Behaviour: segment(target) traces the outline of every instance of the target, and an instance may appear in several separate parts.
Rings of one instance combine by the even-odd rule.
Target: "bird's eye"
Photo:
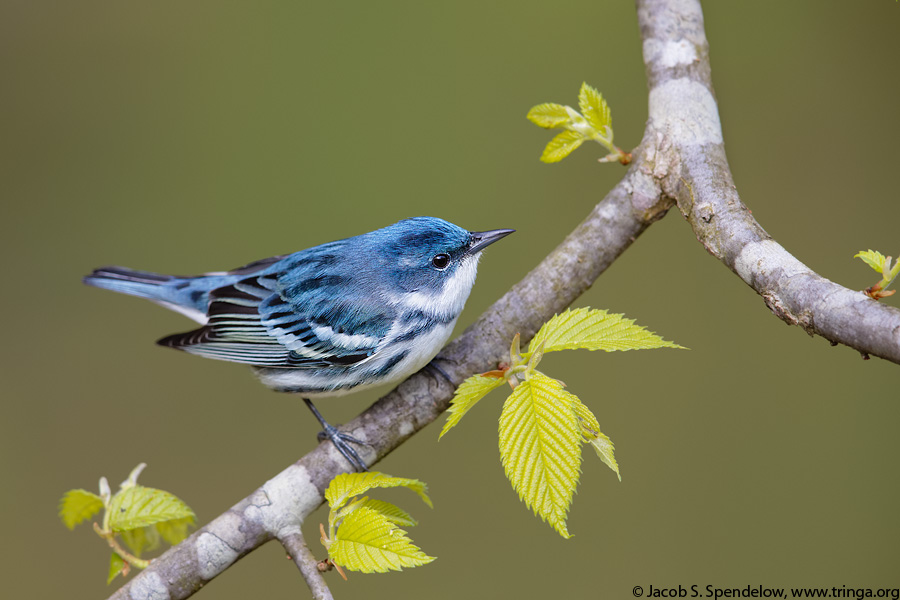
[[[450,256],[445,253],[441,253],[436,255],[432,259],[432,264],[436,269],[441,270],[446,269],[450,262]]]

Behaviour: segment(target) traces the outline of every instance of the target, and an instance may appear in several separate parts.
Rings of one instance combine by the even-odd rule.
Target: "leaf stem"
[[[612,145],[612,147],[606,146],[612,153],[597,160],[605,163],[617,161],[623,165],[628,165],[632,160],[632,154],[625,152],[616,146]]]
[[[150,563],[150,561],[141,559],[131,554],[120,545],[113,532],[109,531],[104,531],[96,522],[93,524],[95,532],[102,538],[105,539],[114,552],[120,556],[124,561],[133,566],[144,570]]]

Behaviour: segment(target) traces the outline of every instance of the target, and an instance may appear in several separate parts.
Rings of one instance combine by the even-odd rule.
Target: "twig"
[[[279,538],[282,544],[306,581],[313,595],[313,600],[333,600],[333,597],[318,566],[318,562],[304,541],[301,531],[297,530]]]

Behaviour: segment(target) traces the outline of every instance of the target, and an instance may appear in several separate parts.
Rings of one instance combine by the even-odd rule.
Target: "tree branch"
[[[791,256],[761,229],[737,196],[725,157],[721,129],[711,82],[708,51],[699,3],[693,0],[637,0],[650,93],[648,125],[626,176],[558,247],[437,357],[456,385],[471,374],[493,369],[506,353],[510,339],[519,331],[527,342],[545,321],[572,303],[655,220],[662,217],[676,202],[703,245],[761,294],[775,314],[787,322],[862,351],[900,363],[900,312],[821,278]],[[348,466],[330,444],[322,444],[177,546],[151,562],[149,567],[113,594],[113,598],[145,599],[164,597],[174,600],[188,597],[243,556],[271,539],[294,540],[304,518],[323,502],[323,493],[330,480]],[[423,371],[413,376],[342,428],[370,444],[360,453],[369,465],[378,461],[446,410],[454,389],[448,383]]]
[[[650,87],[648,132],[657,141],[646,147],[647,159],[666,196],[676,199],[679,208],[706,249],[760,294],[773,313],[785,322],[862,352],[900,363],[900,311],[823,278],[794,257],[766,233],[739,198],[726,158],[720,121],[712,83],[701,8],[698,0],[637,0],[646,71]]]

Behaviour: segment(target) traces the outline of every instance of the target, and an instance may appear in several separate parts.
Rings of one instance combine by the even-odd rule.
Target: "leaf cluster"
[[[549,129],[563,128],[562,132],[556,135],[546,146],[541,157],[542,162],[551,163],[560,161],[576,149],[585,141],[594,141],[604,146],[611,153],[599,160],[603,162],[619,161],[623,164],[629,164],[632,155],[624,152],[613,144],[613,132],[609,106],[598,91],[584,82],[578,95],[580,112],[569,106],[552,103],[545,103],[532,107],[526,117],[538,126]]]
[[[504,403],[499,422],[499,444],[501,459],[507,477],[523,502],[565,538],[570,536],[565,522],[580,475],[582,444],[589,443],[604,462],[621,478],[612,441],[602,432],[594,414],[577,396],[567,391],[563,383],[535,369],[545,354],[559,350],[578,349],[614,351],[682,346],[667,341],[620,315],[601,310],[581,308],[557,314],[543,326],[531,341],[526,352],[520,352],[519,335],[515,336],[510,349],[510,363],[502,369],[468,378],[457,390],[440,437],[456,426],[467,412],[492,390],[507,384],[513,389]]]
[[[874,270],[883,276],[879,282],[863,291],[868,295],[876,300],[893,295],[897,290],[886,291],[886,289],[897,277],[900,272],[900,259],[892,265],[892,257],[888,256],[886,257],[879,252],[871,250],[861,251],[853,257],[860,258]]]
[[[145,551],[152,551],[159,547],[161,540],[173,545],[179,543],[187,537],[189,527],[194,524],[195,513],[181,500],[167,491],[138,485],[137,478],[147,464],[141,463],[131,473],[116,493],[112,494],[106,477],[100,478],[99,495],[83,489],[73,489],[65,493],[60,502],[59,515],[65,526],[70,529],[104,511],[102,524],[94,524],[95,532],[110,545],[112,552],[107,584],[120,574],[127,575],[131,566],[145,568],[149,563],[139,557]],[[127,551],[119,542],[119,536]]]
[[[330,507],[327,535],[323,525],[321,541],[328,551],[329,561],[337,567],[366,573],[383,572],[424,565],[434,560],[413,544],[401,527],[412,527],[418,522],[404,510],[393,504],[361,495],[373,488],[405,487],[413,491],[431,508],[432,504],[427,494],[427,487],[423,482],[415,479],[394,477],[378,472],[338,474],[329,485],[324,495]]]

